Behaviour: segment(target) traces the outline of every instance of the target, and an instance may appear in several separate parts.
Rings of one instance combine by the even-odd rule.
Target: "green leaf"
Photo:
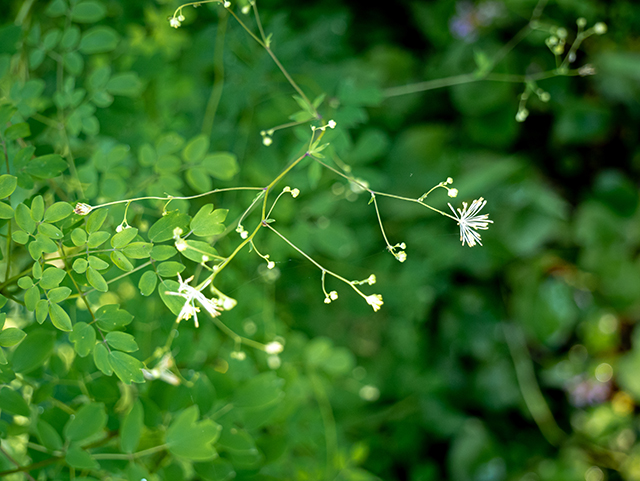
[[[181,252],[183,256],[195,262],[199,263],[206,259],[203,257],[206,256],[209,260],[214,259],[218,252],[209,244],[205,242],[198,241],[192,240],[188,240],[184,242],[186,243],[187,248]]]
[[[2,411],[6,411],[10,413],[27,417],[30,416],[30,410],[28,405],[21,394],[8,387],[4,387],[0,389],[0,408]]]
[[[177,254],[177,250],[173,246],[161,245],[154,245],[151,251],[151,258],[157,261],[163,261],[169,259]]]
[[[38,232],[43,235],[49,238],[58,240],[64,237],[62,231],[53,225],[45,223],[38,224]]]
[[[92,249],[101,246],[105,242],[111,237],[110,233],[103,231],[96,231],[98,232],[93,232],[89,234],[87,241],[87,246]]]
[[[203,160],[202,164],[209,174],[215,178],[222,180],[229,180],[239,172],[239,166],[237,162],[237,158],[234,154],[226,152],[219,152],[207,155]]]
[[[32,275],[34,279],[38,279],[38,280],[42,279],[43,274],[42,267],[40,263],[37,262],[33,264],[32,269]]]
[[[153,147],[150,144],[146,143],[139,148],[138,157],[140,165],[147,167],[149,167],[155,164],[157,158],[156,153]]]
[[[3,199],[9,196],[14,192],[17,185],[17,177],[8,174],[0,175],[0,199]]]
[[[120,249],[128,245],[137,235],[139,229],[129,227],[124,229],[120,232],[116,233],[111,239],[111,246],[117,249]]]
[[[15,216],[18,226],[24,231],[28,233],[32,233],[36,229],[36,225],[35,221],[31,217],[31,210],[25,204],[21,203],[16,206],[15,212],[16,212]]]
[[[57,304],[53,303],[49,305],[49,315],[54,326],[59,329],[63,331],[72,331],[72,325],[71,320],[69,316],[62,307]]]
[[[105,427],[107,422],[107,416],[104,404],[100,403],[90,403],[81,407],[69,420],[65,426],[64,431],[65,438],[73,442],[79,442],[91,437],[102,431]]]
[[[86,272],[88,265],[88,263],[86,259],[78,258],[73,263],[72,267],[75,272],[79,274]]]
[[[138,95],[142,89],[142,82],[136,72],[124,72],[113,75],[106,85],[106,91],[113,95],[133,97]]]
[[[83,34],[79,48],[82,53],[87,54],[105,53],[115,49],[119,41],[119,34],[113,29],[106,26],[98,26],[90,29]]]
[[[160,137],[156,143],[156,152],[158,157],[169,154],[172,154],[176,152],[181,148],[184,143],[184,138],[178,134],[174,132],[170,132]]]
[[[75,246],[81,246],[85,244],[87,240],[87,236],[86,231],[80,228],[77,228],[72,231],[71,235],[71,239]]]
[[[30,311],[35,310],[36,304],[40,299],[41,294],[40,290],[38,286],[34,285],[28,289],[25,293],[24,300],[26,309]]]
[[[0,202],[0,219],[11,219],[14,217],[15,213],[12,207],[4,202]]]
[[[26,276],[19,279],[18,278],[17,284],[21,289],[26,290],[33,286],[33,279],[30,277]]]
[[[90,266],[88,266],[86,273],[87,279],[90,285],[100,292],[108,292],[108,285],[104,278],[97,270]]]
[[[25,172],[34,177],[41,179],[47,179],[56,177],[66,170],[68,165],[59,154],[50,154],[48,155],[42,156],[31,160],[25,167]]]
[[[55,335],[52,331],[48,330],[37,329],[30,332],[24,341],[18,345],[14,352],[12,362],[14,371],[23,374],[27,374],[42,365],[50,356],[53,350],[55,339]]]
[[[141,436],[143,427],[144,415],[143,407],[140,401],[136,400],[122,422],[120,432],[120,444],[122,452],[130,454],[134,452],[138,446]]]
[[[196,236],[205,237],[220,234],[224,231],[225,227],[222,223],[226,218],[228,211],[227,209],[217,209],[213,212],[213,204],[206,204],[198,211],[191,221],[190,226]]]
[[[30,129],[29,124],[25,122],[21,122],[13,125],[7,128],[4,135],[5,139],[9,141],[13,141],[21,138],[25,138],[30,136]]]
[[[110,253],[110,257],[113,263],[120,269],[126,272],[133,270],[134,266],[124,254],[123,252],[118,251],[114,251]]]
[[[54,451],[61,450],[63,446],[62,440],[58,432],[48,423],[42,419],[38,419],[36,426],[36,435],[40,443],[48,449]]]
[[[144,378],[142,371],[144,364],[137,359],[129,355],[119,351],[114,351],[109,354],[108,358],[111,367],[120,380],[126,384],[137,383],[144,383]]]
[[[156,274],[152,271],[147,271],[142,275],[138,284],[138,287],[140,291],[141,295],[145,296],[145,297],[150,295],[154,292],[158,279]]]
[[[139,349],[134,337],[130,334],[118,331],[110,332],[106,335],[106,341],[112,348],[127,352],[134,352]]]
[[[172,261],[167,261],[157,265],[157,270],[158,274],[162,277],[173,277],[177,276],[177,274],[182,272],[186,267],[182,264],[178,262]]]
[[[80,40],[81,34],[80,30],[76,25],[72,25],[64,31],[59,47],[64,51],[70,51],[76,48]]]
[[[45,11],[46,15],[55,18],[64,15],[67,11],[67,3],[63,0],[53,0],[47,7]]]
[[[5,347],[10,347],[16,345],[22,341],[26,337],[26,333],[18,328],[10,327],[5,329],[0,332],[0,346]]]
[[[203,193],[208,192],[212,190],[212,181],[205,168],[198,166],[194,166],[196,167],[189,168],[186,173],[185,178],[189,186],[199,193]]]
[[[89,453],[76,446],[71,446],[67,451],[65,456],[65,460],[68,465],[74,468],[81,470],[92,470],[99,469],[99,465],[95,459],[93,459]]]
[[[97,323],[99,328],[106,331],[113,331],[124,327],[132,322],[133,316],[125,310],[119,309],[119,305],[115,304],[101,306],[95,313]]]
[[[167,292],[178,292],[179,285],[178,282],[171,280],[164,280],[158,287],[158,291],[162,300],[172,313],[177,316],[181,311],[185,303],[185,299],[179,296],[167,294]]]
[[[13,161],[15,168],[22,169],[32,158],[35,152],[35,147],[31,146],[27,146],[18,151],[15,155]]]
[[[91,353],[95,345],[96,339],[96,333],[93,327],[83,322],[78,322],[73,327],[73,331],[69,336],[69,340],[74,343],[74,349],[81,357],[85,357],[90,353]]]
[[[24,245],[25,244],[29,241],[29,236],[26,232],[22,231],[16,231],[12,233],[12,239],[18,244]]]
[[[176,211],[173,211],[168,213],[158,220],[149,230],[148,235],[150,240],[155,243],[162,242],[173,238],[174,234],[174,229],[179,228],[184,232],[187,232],[190,220],[189,216]]]
[[[133,242],[125,247],[122,252],[128,257],[135,259],[141,259],[150,257],[153,244],[149,243],[141,242]]]
[[[209,146],[209,139],[205,134],[200,134],[189,141],[182,153],[183,159],[188,162],[198,162],[202,160],[206,154],[208,150]]]
[[[44,252],[49,254],[57,252],[58,248],[56,244],[48,237],[38,232],[35,236],[39,249]]]
[[[281,387],[284,385],[284,379],[278,378],[274,372],[267,372],[253,377],[238,389],[236,391],[234,395],[234,406],[241,408],[244,407],[260,407],[281,401],[284,394]]]
[[[167,430],[166,437],[166,442],[171,453],[177,456],[196,461],[204,461],[215,458],[217,453],[212,445],[220,437],[221,426],[208,419],[198,422],[199,412],[198,407],[194,405],[184,410],[171,424]]]
[[[44,221],[51,223],[57,222],[66,218],[73,213],[74,208],[70,204],[66,202],[57,202],[50,206],[47,210],[44,216]]]
[[[31,207],[31,215],[32,219],[36,222],[41,222],[43,218],[45,206],[44,205],[44,200],[42,196],[38,195],[32,200]]]
[[[86,225],[86,231],[90,234],[98,231],[105,221],[108,214],[108,210],[103,208],[102,209],[98,209],[89,215]]]
[[[95,23],[105,17],[106,9],[103,4],[95,0],[86,0],[78,3],[73,7],[71,14],[71,19],[76,22],[81,23]]]
[[[44,322],[48,316],[49,301],[45,299],[40,299],[42,300],[37,301],[35,309],[36,320],[40,324],[44,323]]]
[[[40,286],[45,289],[51,289],[57,287],[62,281],[66,275],[65,271],[56,267],[50,267],[43,271],[42,277],[40,281]]]
[[[54,303],[58,303],[68,298],[71,293],[71,289],[67,287],[59,287],[50,290],[47,294],[49,300]]]
[[[103,373],[108,376],[112,375],[113,371],[109,362],[108,355],[108,351],[106,347],[103,343],[99,343],[95,345],[93,352],[94,362],[97,368]]]

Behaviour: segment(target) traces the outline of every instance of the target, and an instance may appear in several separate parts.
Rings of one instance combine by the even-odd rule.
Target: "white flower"
[[[278,354],[283,351],[283,345],[279,342],[276,341],[268,343],[265,347],[265,352],[269,354]]]
[[[173,359],[170,354],[165,354],[158,363],[155,368],[148,370],[143,368],[141,371],[146,379],[151,380],[159,379],[172,385],[176,386],[180,384],[180,380],[174,373],[170,371],[170,368],[173,364]]]
[[[271,137],[269,137],[265,136],[263,139],[263,145],[267,146],[267,147],[271,145],[272,143],[273,142]]]
[[[460,238],[464,247],[466,241],[468,247],[473,247],[477,244],[482,245],[481,241],[481,237],[477,230],[488,230],[488,224],[494,222],[488,219],[488,214],[478,215],[479,211],[486,205],[487,201],[482,198],[473,201],[470,207],[463,201],[463,208],[455,210],[450,204],[448,204],[458,222],[460,229]]]
[[[179,287],[177,292],[166,292],[167,295],[171,295],[183,297],[186,301],[178,316],[177,323],[184,319],[188,320],[193,316],[195,326],[199,328],[197,313],[201,310],[194,305],[196,300],[212,317],[216,317],[220,315],[219,307],[216,302],[205,297],[201,291],[210,284],[211,280],[210,278],[197,289],[189,285],[189,281],[193,280],[193,276],[183,281],[179,273],[178,275],[179,283]]]
[[[398,253],[394,254],[398,261],[401,262],[401,263],[406,261],[407,255],[405,251],[399,251]]]
[[[174,28],[177,28],[181,26],[181,22],[178,18],[174,17],[173,16],[170,20],[170,26]]]
[[[332,129],[334,129],[336,126],[337,125],[335,121],[333,120],[329,120],[327,126]]]
[[[365,299],[368,304],[371,305],[374,310],[374,311],[378,311],[381,307],[383,304],[383,300],[381,295],[379,294],[371,294],[373,295],[366,296]]]
[[[188,247],[188,245],[184,239],[180,238],[178,238],[175,242],[175,246],[177,250],[181,252],[185,251]]]
[[[376,276],[373,274],[371,274],[367,280],[367,283],[370,285],[372,285],[376,283]]]
[[[300,193],[299,189],[295,188],[291,190],[291,194],[293,198],[296,198]]]
[[[450,188],[452,189],[448,189],[448,196],[454,198],[458,195],[458,190],[455,188]]]
[[[87,204],[83,203],[77,203],[74,210],[74,213],[78,215],[84,216],[90,213],[93,208],[93,207]]]
[[[329,296],[331,300],[335,300],[339,298],[337,291],[334,290],[329,293]]]
[[[268,269],[272,269],[275,268],[275,262],[271,261],[268,261],[267,266]]]

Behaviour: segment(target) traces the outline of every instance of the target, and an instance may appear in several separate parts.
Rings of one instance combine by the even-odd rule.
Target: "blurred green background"
[[[483,247],[462,248],[456,223],[414,204],[377,197],[390,244],[405,242],[408,259],[401,264],[388,254],[368,194],[309,160],[293,171],[282,184],[301,189],[298,199],[282,198],[273,214],[278,230],[323,265],[352,280],[376,274],[378,283],[366,292],[382,293],[385,306],[376,314],[354,293],[329,279],[327,288],[339,290],[339,299],[325,306],[318,270],[275,236],[263,231],[255,243],[277,266],[269,271],[254,253],[242,252],[219,280],[218,288],[238,300],[238,307],[223,316],[226,324],[243,334],[277,333],[287,341],[276,372],[284,393],[268,422],[244,425],[260,455],[221,447],[221,454],[239,479],[525,481],[640,480],[639,416],[640,384],[640,216],[638,200],[640,109],[640,5],[635,1],[550,0],[540,19],[546,25],[566,28],[572,42],[578,17],[608,24],[607,35],[589,37],[577,53],[575,65],[593,64],[595,76],[558,77],[537,82],[551,100],[528,99],[529,118],[519,124],[515,118],[524,84],[486,81],[385,98],[385,89],[475,71],[478,56],[492,57],[526,24],[538,2],[527,0],[361,2],[325,0],[300,3],[269,0],[257,4],[274,52],[310,98],[326,93],[320,113],[338,124],[328,135],[328,162],[348,163],[354,177],[367,181],[372,189],[416,198],[450,176],[460,193],[453,206],[484,196],[493,225],[482,234]],[[264,146],[259,132],[284,123],[297,109],[292,89],[266,53],[218,5],[184,9],[185,21],[178,30],[169,27],[168,17],[178,5],[172,1],[103,1],[106,14],[97,21],[118,33],[113,49],[68,60],[67,74],[87,86],[92,71],[104,66],[130,75],[110,89],[111,100],[79,112],[75,148],[79,177],[89,185],[83,199],[69,188],[66,200],[103,202],[141,195],[188,195],[218,187],[267,185],[309,140],[308,125],[274,133],[272,146]],[[196,403],[203,415],[218,411],[246,380],[271,370],[263,358],[230,360],[231,342],[208,323],[197,330],[185,324],[174,344],[176,364],[187,379],[196,371],[206,377],[200,398],[189,388],[154,381],[138,387],[149,431],[162,424],[164,417]],[[3,59],[4,93],[46,116],[57,72],[54,58],[33,59],[49,31],[61,22],[50,3],[7,1],[0,38],[0,59],[21,57],[29,66],[17,75]],[[143,172],[142,145],[162,142],[175,133],[187,141],[204,130],[213,150],[235,153],[238,166],[215,178],[158,166]],[[134,275],[112,293],[137,319],[131,327],[146,357],[170,330],[172,316],[156,296],[140,298]],[[550,33],[533,32],[495,67],[495,72],[522,75],[555,68],[554,58],[544,42]],[[136,473],[160,479],[231,479],[162,460],[133,468],[102,463],[103,473],[135,479]],[[113,417],[121,396],[115,379],[104,378],[91,389]],[[214,205],[230,209],[228,220],[238,218],[253,196],[231,193],[213,198]],[[159,213],[161,205],[131,206],[129,222],[144,231]],[[40,121],[29,118],[34,146],[55,151],[57,145]],[[42,78],[45,90],[34,94],[9,88],[8,71],[24,80]],[[429,196],[430,204],[447,211],[449,199],[442,188]],[[217,242],[218,251],[230,253],[239,240],[234,232]],[[175,204],[193,213],[207,201]],[[49,423],[61,430],[60,413],[51,410]],[[55,397],[72,399],[76,394],[57,386]],[[123,214],[111,209],[114,227]],[[239,13],[251,29],[256,23]],[[0,458],[4,470],[14,466]]]

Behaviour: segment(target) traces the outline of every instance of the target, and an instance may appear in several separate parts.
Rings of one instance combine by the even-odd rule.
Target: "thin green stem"
[[[315,161],[319,163],[324,167],[347,180],[356,184],[364,190],[368,191],[373,196],[378,195],[419,204],[433,211],[457,221],[455,217],[449,214],[431,206],[418,199],[410,198],[373,190],[364,184],[358,181],[354,178],[341,172],[322,161],[314,157],[312,157]]]
[[[324,267],[299,248],[283,235],[271,226],[271,224],[263,224],[268,228],[286,242],[290,246],[304,257],[322,271],[343,282],[348,285],[354,290],[362,297],[366,300],[367,296],[359,290],[356,286],[356,282],[349,280],[339,275]]]
[[[325,437],[326,455],[326,470],[325,477],[328,481],[334,479],[335,473],[334,465],[337,455],[337,435],[336,424],[332,409],[331,404],[322,381],[313,368],[309,367],[308,372],[309,377],[319,409],[322,419]]]
[[[557,424],[549,407],[546,402],[536,379],[533,363],[528,350],[524,336],[520,328],[513,324],[503,324],[503,332],[513,361],[520,390],[528,409],[541,432],[550,444],[556,446],[566,435]]]
[[[166,450],[168,446],[167,444],[163,444],[134,453],[130,454],[110,453],[99,453],[91,454],[91,457],[95,459],[116,460],[130,460],[135,459],[157,453]]]
[[[262,190],[260,187],[233,187],[231,188],[216,189],[207,192],[190,196],[167,196],[163,197],[157,196],[147,196],[128,199],[114,201],[102,204],[96,206],[92,206],[92,210],[118,204],[134,202],[146,200],[159,200],[163,201],[180,200],[189,200],[199,198],[217,193],[231,191],[239,191]]]
[[[7,223],[6,254],[5,252],[6,262],[6,266],[4,279],[6,280],[9,279],[12,259],[11,258],[12,236],[12,219],[9,219]],[[3,153],[5,157],[5,162],[7,174],[10,174],[10,170],[9,159],[6,145],[4,137],[0,137],[0,140],[2,144]],[[8,199],[10,203],[11,197],[9,194]]]
[[[225,35],[228,23],[228,14],[220,15],[220,20],[218,25],[213,55],[214,57],[214,82],[203,120],[202,133],[209,137],[212,133],[215,117],[222,95],[224,84],[224,47]]]
[[[489,68],[483,73],[476,72],[437,79],[387,89],[383,92],[385,97],[392,97],[431,90],[446,87],[485,80],[505,81],[514,82],[523,82],[527,80],[534,80],[535,76],[513,76],[508,80],[509,76],[503,76],[499,77],[491,74],[493,70],[504,58],[510,52],[525,38],[532,32],[539,19],[548,0],[539,0],[527,25],[524,27],[500,49],[491,61]],[[556,68],[553,76],[561,75]],[[537,78],[535,80],[539,80],[542,78]],[[516,77],[520,79],[515,80]]]
[[[304,100],[314,111],[317,118],[318,114],[312,103],[298,85],[293,79],[274,53],[268,44],[257,13],[257,8],[254,2],[254,11],[256,14],[256,19],[263,39],[258,38],[231,9],[227,9],[244,29],[248,32],[250,36],[264,48],[283,74],[289,83]]]

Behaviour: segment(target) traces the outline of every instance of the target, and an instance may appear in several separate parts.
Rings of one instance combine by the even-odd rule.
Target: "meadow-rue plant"
[[[16,23],[0,28],[0,152],[4,157],[0,186],[0,234],[3,238],[0,298],[0,419],[0,477],[24,473],[27,479],[225,479],[267,476],[280,479],[362,479],[361,454],[340,448],[326,379],[366,401],[375,402],[381,394],[358,368],[355,354],[322,338],[295,331],[296,316],[283,315],[279,308],[281,283],[310,277],[303,269],[316,269],[311,294],[304,281],[287,301],[330,311],[342,303],[365,328],[357,344],[360,354],[375,352],[377,322],[395,317],[382,311],[389,286],[381,281],[380,293],[369,293],[383,276],[368,260],[390,254],[403,265],[392,267],[406,273],[420,256],[414,240],[426,235],[387,210],[386,204],[401,201],[458,222],[462,246],[482,245],[480,232],[494,222],[481,212],[487,202],[481,197],[445,213],[444,199],[467,195],[461,178],[453,188],[453,177],[432,185],[455,168],[420,173],[401,195],[393,176],[374,167],[388,149],[389,136],[376,129],[359,131],[369,117],[368,109],[407,94],[488,81],[519,85],[516,120],[523,123],[539,102],[553,104],[550,93],[537,85],[548,78],[595,74],[590,63],[574,69],[580,44],[589,36],[606,34],[607,25],[578,19],[575,39],[569,31],[540,21],[545,2],[540,0],[526,26],[492,58],[477,50],[475,71],[388,88],[358,86],[376,76],[349,62],[321,72],[280,53],[284,16],[267,15],[275,33],[266,33],[256,1],[207,0],[180,5],[171,16],[162,2],[144,8],[144,19],[134,19],[120,32],[115,16],[130,14],[100,0],[53,0],[40,13],[31,0],[16,8]],[[540,47],[556,67],[520,75],[495,70],[505,56],[532,32],[542,32]],[[504,14],[496,2],[481,2],[476,8],[460,3],[450,26],[453,35],[471,43]],[[307,424],[319,424],[325,442],[296,440],[294,448],[281,449],[270,437],[291,437],[286,416],[305,405],[308,411],[290,426],[291,432],[304,432]],[[209,4],[216,17],[216,27],[190,32],[204,22],[192,9]],[[374,227],[361,231],[344,225],[339,216],[360,216]],[[288,468],[286,459],[303,451],[312,468]],[[212,82],[208,99],[193,101],[204,79]],[[392,414],[417,411],[410,401],[391,408]],[[398,165],[392,172],[412,177],[410,170]],[[437,242],[456,243],[450,232]],[[331,41],[321,44],[331,59]],[[340,31],[340,21],[332,21],[330,30]]]

